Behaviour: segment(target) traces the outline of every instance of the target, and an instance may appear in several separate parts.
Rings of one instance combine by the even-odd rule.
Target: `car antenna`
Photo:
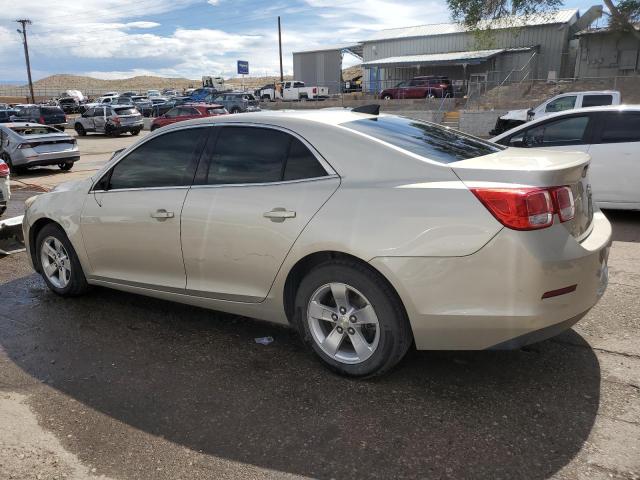
[[[352,109],[352,112],[369,114],[372,115],[379,115],[380,109],[380,105],[376,104],[370,104],[368,105],[364,105],[356,107]]]

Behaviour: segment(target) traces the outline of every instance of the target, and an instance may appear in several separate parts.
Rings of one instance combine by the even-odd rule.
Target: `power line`
[[[33,23],[28,19],[20,19],[15,22],[22,24],[22,30],[18,29],[17,31],[23,35],[23,44],[25,56],[28,77],[30,93],[31,97],[31,103],[35,103],[35,100],[33,86],[29,56],[27,40],[26,25]]]

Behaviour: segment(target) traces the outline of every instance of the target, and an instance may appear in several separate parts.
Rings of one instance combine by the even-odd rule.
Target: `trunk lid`
[[[562,224],[569,230],[570,234],[580,240],[589,233],[593,217],[593,205],[589,173],[590,155],[580,152],[561,152],[544,149],[530,149],[508,148],[503,151],[480,157],[455,162],[449,165],[467,187],[491,186],[513,188],[525,186],[532,187],[546,187],[569,186],[573,194],[575,205],[575,218]]]

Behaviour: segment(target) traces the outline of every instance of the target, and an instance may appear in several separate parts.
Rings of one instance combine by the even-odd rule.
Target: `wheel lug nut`
[[[331,316],[332,320],[336,321],[338,320],[338,316],[336,314],[332,314]]]
[[[348,330],[347,330],[350,335],[353,335],[355,333],[355,329],[351,327],[349,327]]]
[[[337,329],[338,333],[342,334],[344,330],[343,329],[342,327],[337,327]]]
[[[354,323],[358,320],[357,319],[353,314],[352,316],[350,316],[349,320],[353,323]]]
[[[341,306],[339,310],[341,314],[345,314],[346,312],[346,308],[342,307]]]

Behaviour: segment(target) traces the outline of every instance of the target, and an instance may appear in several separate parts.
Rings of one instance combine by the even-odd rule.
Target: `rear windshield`
[[[352,121],[341,124],[341,126],[360,132],[426,158],[446,164],[471,158],[483,156],[500,151],[504,148],[477,138],[430,123],[400,117],[382,117],[365,119]]]
[[[127,107],[121,108],[115,107],[114,109],[117,115],[133,115],[138,113],[136,109],[135,108]]]
[[[50,127],[42,126],[35,127],[10,127],[12,131],[13,131],[23,136],[34,135],[40,135],[54,133],[61,133],[60,131]]]

